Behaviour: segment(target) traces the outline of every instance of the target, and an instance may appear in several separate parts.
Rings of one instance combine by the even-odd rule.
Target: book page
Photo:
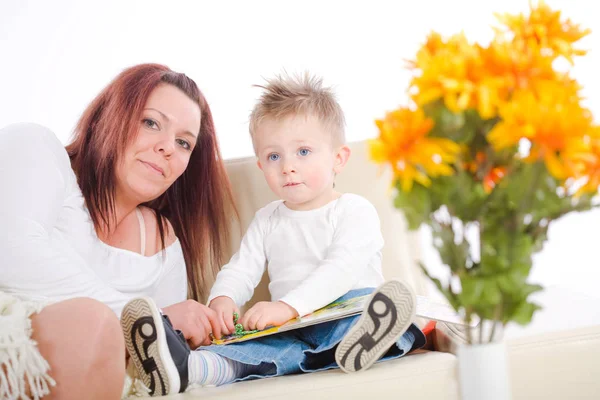
[[[367,303],[370,299],[372,295],[365,295],[343,301],[332,303],[310,314],[293,319],[278,327],[270,327],[261,331],[243,336],[229,335],[220,340],[213,340],[213,344],[227,344],[241,342],[296,329],[361,314]],[[428,319],[463,325],[465,324],[461,315],[459,314],[449,305],[433,301],[426,297],[417,295],[416,315]],[[476,326],[477,322],[472,322],[471,326]]]

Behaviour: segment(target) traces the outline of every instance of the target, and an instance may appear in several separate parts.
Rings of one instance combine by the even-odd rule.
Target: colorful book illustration
[[[317,324],[361,314],[366,303],[371,295],[365,295],[339,302],[335,302],[328,305],[307,315],[293,319],[280,326],[274,327],[270,327],[258,332],[241,336],[235,334],[226,336],[219,340],[213,339],[213,344],[217,344],[222,345],[241,342]],[[455,324],[466,325],[462,317],[449,305],[433,301],[424,296],[417,295],[417,300],[416,315],[428,319],[442,321]],[[477,321],[471,323],[471,326],[477,326]]]

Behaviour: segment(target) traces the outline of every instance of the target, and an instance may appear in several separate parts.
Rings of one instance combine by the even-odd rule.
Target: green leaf
[[[460,307],[460,303],[458,301],[457,296],[453,293],[449,287],[444,287],[439,279],[431,276],[429,272],[423,263],[419,261],[418,264],[420,268],[425,275],[429,279],[434,283],[437,288],[446,298],[456,311],[458,311]]]
[[[475,305],[479,303],[484,289],[484,282],[480,279],[473,277],[467,276],[463,276],[461,280],[461,287],[462,289],[459,297],[461,301],[464,306],[470,306]]]
[[[512,320],[516,322],[521,325],[526,325],[531,322],[533,315],[534,311],[541,309],[539,305],[532,303],[528,303],[524,301],[524,302],[519,305],[512,316]]]
[[[469,242],[463,241],[458,244],[455,243],[455,234],[451,225],[438,223],[432,219],[431,224],[434,241],[434,246],[437,250],[443,263],[449,267],[453,273],[458,273],[466,268],[469,255]]]
[[[445,106],[443,100],[439,100],[428,104],[423,107],[425,114],[434,120],[434,126],[428,136],[450,139],[457,143],[469,143],[475,135],[477,127],[475,123],[468,123],[466,112],[454,113]]]
[[[426,223],[429,219],[429,215],[431,210],[429,194],[426,188],[415,182],[410,192],[404,192],[401,187],[401,183],[398,181],[396,182],[397,192],[394,202],[395,207],[403,211],[410,230],[415,230],[419,228],[421,224]]]
[[[493,277],[482,280],[483,284],[483,292],[481,300],[483,304],[494,306],[500,304],[502,299],[502,295],[500,290],[496,281]]]

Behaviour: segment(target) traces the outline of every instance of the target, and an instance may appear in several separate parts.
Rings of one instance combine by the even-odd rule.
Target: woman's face
[[[139,122],[139,128],[137,136],[124,152],[123,159],[117,163],[116,173],[117,181],[117,199],[138,204],[152,200],[162,195],[186,169],[193,149],[197,142],[201,120],[201,112],[198,104],[192,100],[183,92],[174,86],[167,84],[161,84],[154,89],[148,99]]]

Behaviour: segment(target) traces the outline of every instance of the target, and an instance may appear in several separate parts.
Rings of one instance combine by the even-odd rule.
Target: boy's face
[[[266,180],[272,191],[285,201],[286,206],[295,210],[309,210],[321,207],[339,196],[333,189],[334,175],[341,172],[350,154],[350,149],[346,145],[335,146],[331,134],[317,118],[312,116],[294,115],[277,120],[271,119],[264,120],[258,127],[254,136],[259,166],[263,172]]]

